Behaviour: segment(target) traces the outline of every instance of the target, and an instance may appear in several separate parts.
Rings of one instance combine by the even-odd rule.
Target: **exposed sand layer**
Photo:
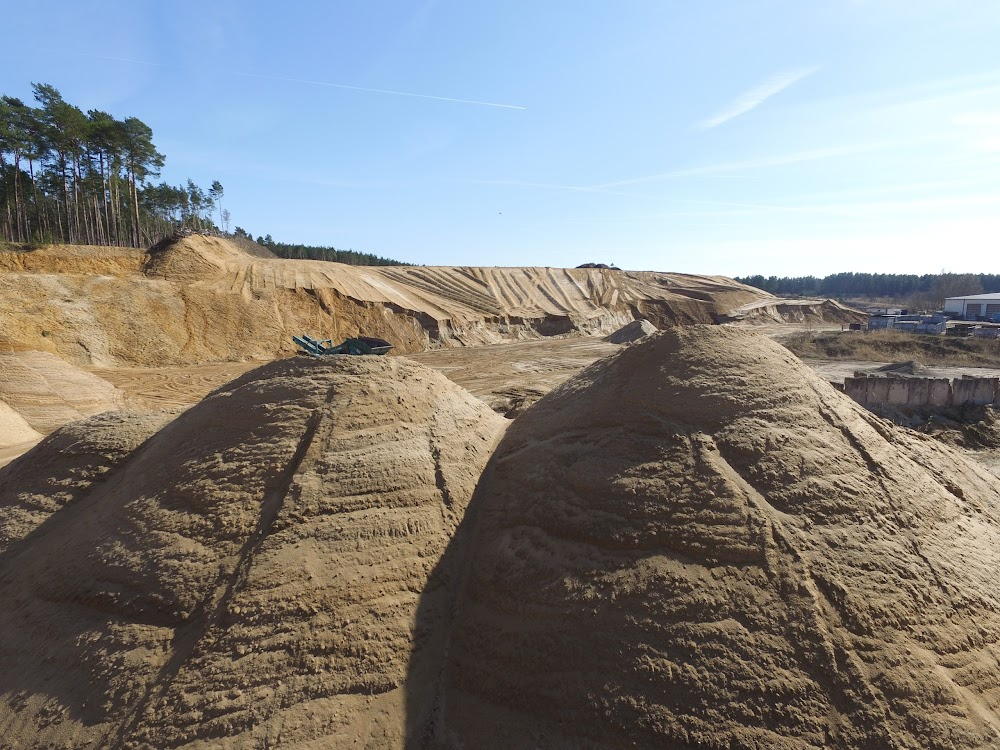
[[[91,372],[112,384],[126,395],[130,402],[147,409],[181,408],[195,404],[212,391],[265,363],[259,362],[240,362],[164,368],[91,368]]]
[[[398,353],[416,352],[428,347],[482,344],[576,332],[606,334],[641,316],[658,327],[714,321],[732,309],[771,296],[723,277],[591,269],[435,267],[361,267],[315,261],[295,261],[253,257],[226,240],[194,235],[139,258],[135,252],[114,249],[57,247],[31,252],[0,252],[0,295],[7,303],[0,310],[0,351],[40,350],[54,353],[74,364],[105,367],[181,365],[238,360],[266,360],[295,351],[291,335],[307,332],[317,337],[339,339],[361,333],[391,340]]]
[[[21,414],[0,399],[0,448],[8,448],[15,445],[41,440],[42,435],[31,427]]]
[[[219,389],[150,436],[163,416],[106,415],[70,425],[0,472],[0,526],[9,530],[0,557],[0,742],[8,747],[402,747],[406,730],[405,681],[418,676],[431,686],[442,656],[412,634],[418,601],[426,618],[444,620],[449,598],[422,593],[464,511],[483,467],[507,422],[441,375],[400,357],[335,357],[319,360],[302,357],[271,363]],[[446,576],[439,576],[431,590],[453,590]]]
[[[18,424],[4,418],[4,410],[0,406],[0,446],[23,441],[14,439],[23,433],[23,426],[17,426],[22,422],[37,433],[46,434],[69,422],[106,411],[122,408],[125,403],[124,394],[102,378],[73,366],[50,353],[35,351],[4,353],[0,350],[0,401],[21,418]]]
[[[821,380],[786,350],[764,337],[728,327],[673,328],[592,366],[545,397],[511,425],[484,474],[467,517],[445,557],[444,571],[467,571],[453,623],[443,629],[435,609],[418,619],[446,655],[435,702],[421,701],[428,689],[415,673],[409,719],[425,747],[918,748],[994,748],[1000,744],[1000,492],[994,475],[949,448],[878,419]]]
[[[832,323],[843,325],[851,323],[867,323],[868,315],[863,311],[848,307],[833,299],[820,300],[812,299],[783,299],[771,298],[751,301],[734,309],[721,318],[719,322],[739,322],[757,325],[765,325],[773,323],[796,324],[824,327]]]

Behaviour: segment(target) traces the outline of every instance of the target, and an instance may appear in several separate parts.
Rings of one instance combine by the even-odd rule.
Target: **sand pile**
[[[31,429],[45,435],[66,423],[106,411],[123,408],[125,401],[125,395],[111,384],[97,376],[82,370],[49,353],[31,351],[14,353],[0,353],[0,402],[5,402],[11,411],[16,412]],[[9,439],[6,427],[16,431],[16,426],[4,420],[0,406],[0,446]]]
[[[950,449],[874,417],[812,373],[784,348],[738,328],[675,328],[597,363],[538,402],[508,430],[484,475],[447,563],[469,572],[443,649],[447,654],[436,702],[420,702],[426,687],[415,676],[410,718],[425,747],[988,748],[1000,745],[1000,496],[995,477]]]
[[[320,338],[341,339],[360,334],[391,340],[397,353],[412,353],[436,346],[476,345],[578,332],[607,334],[640,315],[658,326],[710,322],[733,308],[771,295],[720,277],[588,269],[444,267],[362,267],[316,261],[284,260],[250,255],[233,242],[193,234],[144,254],[114,249],[54,247],[28,253],[0,253],[0,296],[7,304],[0,306],[0,351],[31,349],[51,352],[76,365],[161,367],[226,361],[265,360],[294,351],[291,335],[307,332]]]
[[[448,576],[428,577],[439,561],[506,421],[437,373],[401,358],[342,357],[322,361],[302,358],[273,362],[222,387],[137,446],[137,440],[156,425],[132,425],[134,439],[116,449],[111,415],[97,431],[81,434],[74,459],[63,444],[84,425],[74,424],[0,472],[1,523],[16,519],[16,532],[0,554],[0,744],[17,747],[276,747],[402,746],[405,729],[404,684],[407,675],[433,674],[440,659],[413,630],[418,601],[426,623],[444,618]],[[65,488],[65,497],[53,496],[52,486]]]
[[[932,377],[930,369],[918,362],[913,360],[909,360],[904,362],[890,363],[869,371],[873,373],[884,373],[893,376],[897,376]]]
[[[718,317],[717,322],[745,322],[757,324],[780,323],[792,323],[813,325],[828,324],[868,323],[868,315],[864,311],[846,306],[833,299],[776,299],[772,298],[753,301],[742,305]]]
[[[641,320],[634,320],[605,338],[607,342],[615,344],[626,344],[641,340],[657,332],[657,328],[648,321],[640,319]]]

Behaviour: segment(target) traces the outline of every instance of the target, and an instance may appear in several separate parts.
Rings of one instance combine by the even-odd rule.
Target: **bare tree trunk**
[[[29,159],[29,171],[31,179],[34,204],[35,208],[35,221],[38,226],[40,233],[44,233],[42,226],[44,223],[44,214],[42,214],[42,218],[40,218],[40,211],[41,207],[39,201],[37,187],[33,169],[33,159]]]
[[[104,206],[104,221],[106,225],[106,237],[110,238],[111,226],[108,210],[109,196],[109,186],[105,168],[104,152],[99,152],[103,190],[102,195],[102,199]],[[109,240],[108,244],[111,244]]]
[[[139,225],[139,213],[137,189],[134,169],[132,171],[132,187],[134,211],[135,231],[135,242],[134,247],[141,247],[141,237]]]

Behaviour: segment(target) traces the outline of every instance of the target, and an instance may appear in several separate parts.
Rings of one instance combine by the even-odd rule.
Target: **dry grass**
[[[806,332],[788,337],[782,343],[800,358],[819,358],[883,362],[890,361],[895,362],[912,360],[931,365],[972,366],[1000,367],[1000,340],[990,340],[966,337],[937,336],[886,331],[863,332],[847,331],[818,334]]]

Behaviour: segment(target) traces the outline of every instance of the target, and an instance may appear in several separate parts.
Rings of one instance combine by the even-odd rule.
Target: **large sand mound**
[[[770,340],[735,328],[675,328],[596,364],[548,395],[512,424],[493,457],[447,560],[457,570],[469,569],[454,621],[440,647],[447,655],[436,702],[420,702],[427,688],[416,674],[410,719],[428,747],[896,748],[996,748],[1000,743],[1000,497],[995,478],[954,451],[871,416]],[[428,623],[438,615],[429,601]]]
[[[424,591],[506,421],[443,376],[402,358],[344,357],[325,360],[298,358],[271,363],[222,387],[136,447],[148,424],[132,424],[134,440],[116,450],[110,445],[112,416],[75,451],[105,456],[100,460],[79,459],[85,477],[63,451],[79,423],[63,430],[0,473],[1,522],[18,524],[0,555],[0,743],[12,747],[313,747],[402,746],[405,731],[404,684],[407,673],[432,675],[440,657],[412,635],[418,601],[430,622],[443,617],[448,597]],[[60,484],[67,492],[46,505],[38,502]],[[440,577],[434,591],[448,591],[447,577]]]
[[[304,332],[323,338],[341,339],[361,333],[391,340],[400,354],[437,346],[470,345],[579,332],[610,333],[639,315],[660,326],[716,321],[734,308],[771,295],[721,277],[593,269],[437,267],[358,267],[334,263],[254,257],[224,239],[193,235],[152,250],[139,272],[134,251],[52,248],[31,253],[0,253],[0,297],[10,304],[0,307],[0,351],[32,349],[54,353],[75,364],[102,366],[159,366],[271,358],[295,350],[290,336]]]

